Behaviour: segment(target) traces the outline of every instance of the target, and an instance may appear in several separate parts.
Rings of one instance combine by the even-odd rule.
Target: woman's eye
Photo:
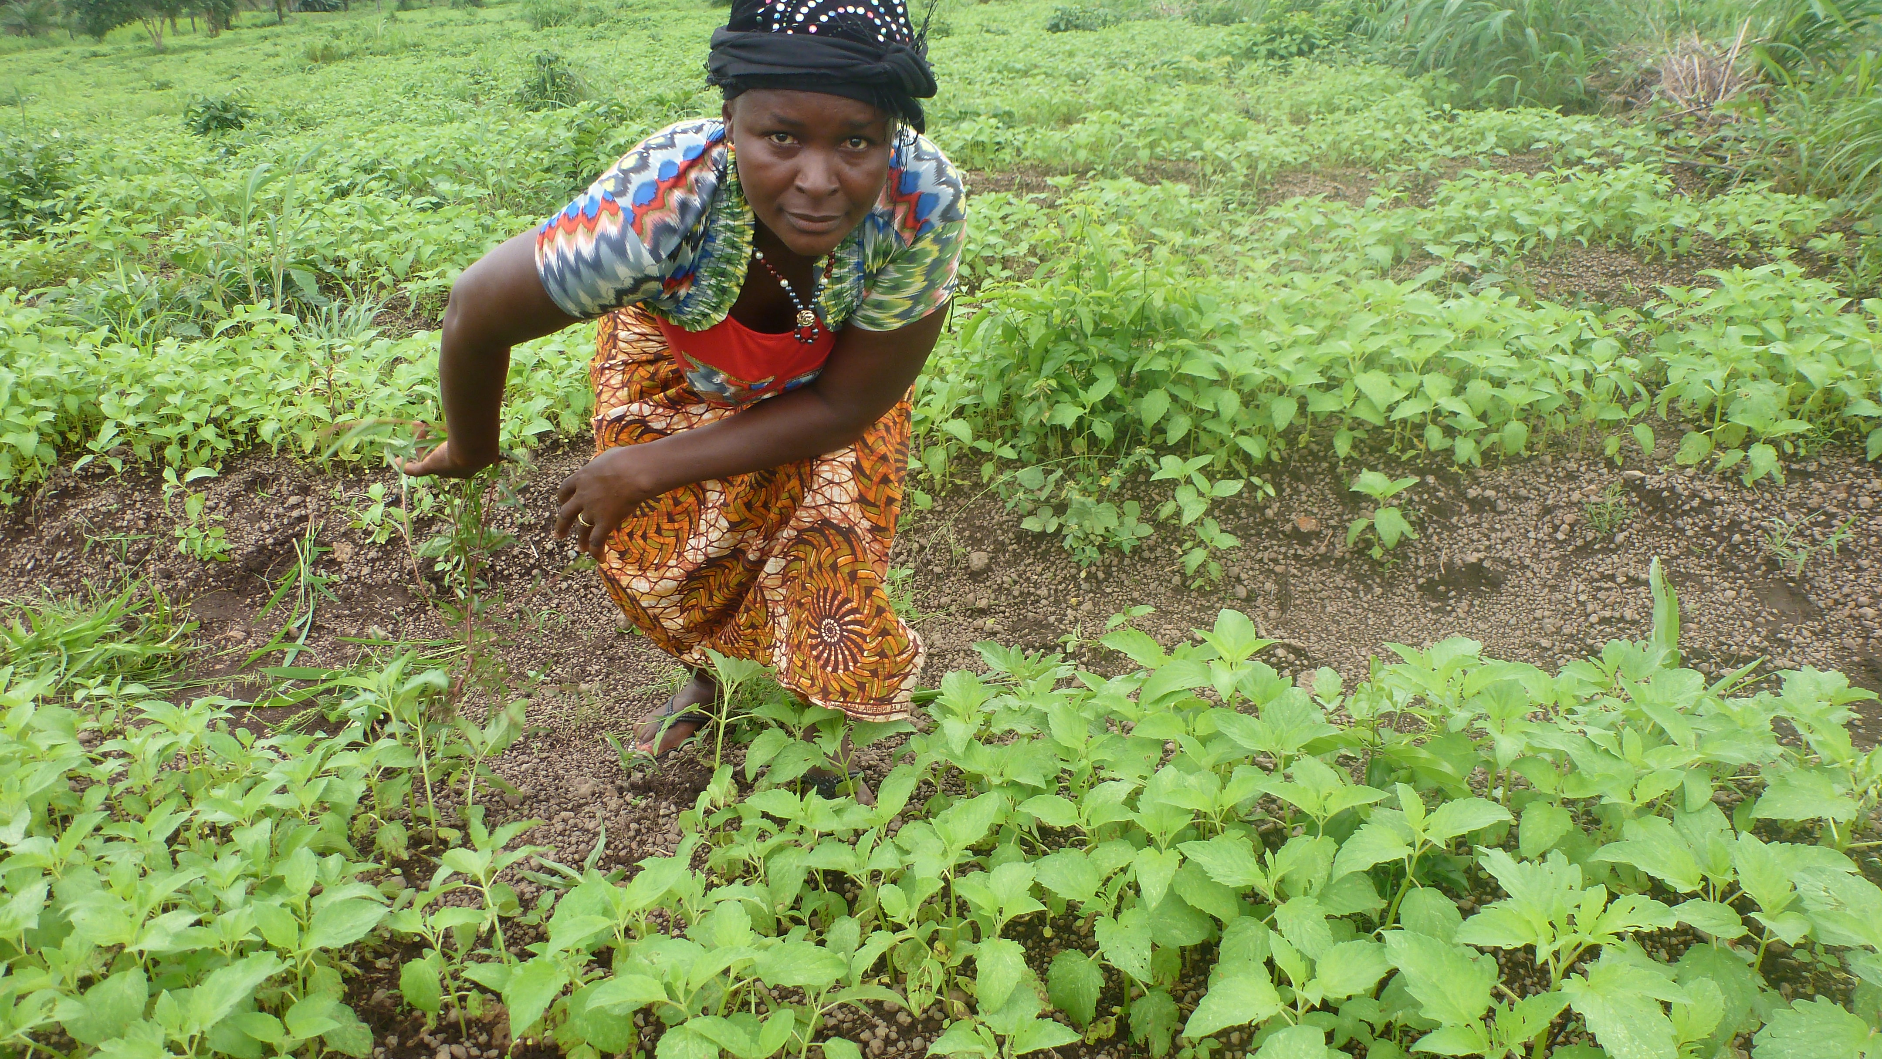
[[[768,139],[775,144],[781,146],[788,146],[794,141],[790,134],[782,132],[775,132],[768,135]]]

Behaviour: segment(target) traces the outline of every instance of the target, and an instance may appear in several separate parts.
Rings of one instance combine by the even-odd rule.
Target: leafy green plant
[[[1106,7],[1088,4],[1059,5],[1044,24],[1045,31],[1052,33],[1075,31],[1095,31],[1114,25],[1122,20],[1118,13]]]
[[[225,517],[219,514],[210,514],[206,511],[207,495],[184,488],[186,482],[212,476],[213,472],[205,468],[198,468],[179,480],[173,468],[165,468],[165,512],[178,517],[178,524],[174,531],[178,552],[198,561],[227,562],[231,555],[231,549],[226,537],[226,528],[221,525]],[[180,504],[180,510],[173,510],[174,504]]]
[[[0,233],[10,236],[25,232],[29,227],[63,219],[65,213],[58,198],[72,187],[70,172],[72,152],[69,144],[56,132],[42,134],[23,129],[0,135]]]
[[[1363,494],[1373,501],[1373,510],[1350,523],[1347,532],[1347,547],[1352,548],[1370,533],[1373,542],[1369,553],[1375,561],[1380,560],[1404,538],[1417,536],[1401,509],[1386,503],[1418,482],[1415,475],[1394,480],[1379,472],[1369,470],[1361,473],[1349,487],[1349,491]]]
[[[533,57],[534,68],[525,82],[517,89],[515,97],[519,106],[531,111],[569,107],[591,97],[593,92],[588,83],[562,56],[552,53],[544,53]],[[525,0],[532,3],[538,0]]]
[[[218,133],[244,129],[258,114],[239,96],[208,96],[204,95],[192,100],[186,107],[184,113],[184,127],[198,136],[207,136]]]

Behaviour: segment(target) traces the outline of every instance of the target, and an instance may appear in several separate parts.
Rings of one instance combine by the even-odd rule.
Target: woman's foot
[[[861,805],[874,807],[875,801],[873,793],[860,770],[852,770],[846,779],[842,774],[814,766],[804,774],[805,780],[822,796],[829,799],[851,796]]]
[[[693,671],[689,679],[681,684],[658,714],[637,726],[635,735],[637,747],[641,752],[659,759],[681,745],[712,719],[709,715],[699,711],[696,707],[709,707],[715,702],[718,692],[716,682],[702,671]]]
[[[813,767],[804,773],[804,778],[824,797],[832,799],[849,794],[862,806],[875,806],[874,792],[865,780],[861,770],[851,769],[847,775],[820,767]],[[846,761],[853,759],[855,752],[847,731],[845,731],[839,752],[841,760]],[[806,739],[814,738],[813,733],[808,731],[804,734]]]

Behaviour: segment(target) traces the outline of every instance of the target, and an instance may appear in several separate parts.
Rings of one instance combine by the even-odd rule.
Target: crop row
[[[987,673],[950,672],[872,806],[797,791],[797,777],[839,754],[841,718],[765,690],[754,667],[724,661],[716,746],[759,727],[736,767],[718,755],[673,856],[647,859],[632,873],[542,861],[523,820],[492,827],[478,797],[504,785],[489,763],[522,732],[527,704],[518,699],[477,725],[451,711],[446,674],[409,654],[338,672],[280,671],[301,683],[282,700],[324,711],[339,734],[258,736],[232,725],[225,699],[168,704],[111,666],[124,625],[90,622],[87,643],[38,618],[13,625],[0,681],[0,811],[7,853],[0,863],[0,1042],[26,1050],[62,1030],[72,1056],[286,1054],[315,1046],[364,1057],[372,1037],[345,1000],[346,969],[400,944],[399,997],[427,1017],[474,1018],[500,997],[512,1037],[550,1038],[576,1057],[656,1046],[663,1057],[859,1056],[855,1043],[818,1029],[841,1006],[888,1005],[944,1018],[933,1054],[1013,1056],[1080,1041],[1128,1040],[1153,1054],[1209,1055],[1230,1032],[1260,1055],[1323,1059],[1355,1043],[1375,1059],[1412,1050],[1503,1059],[1590,1037],[1612,1056],[1723,1056],[1753,1034],[1755,1059],[1854,1054],[1871,1047],[1882,984],[1882,891],[1861,872],[1882,791],[1882,752],[1856,750],[1846,725],[1862,693],[1837,675],[1804,669],[1755,694],[1679,666],[1677,605],[1655,574],[1655,633],[1557,671],[1487,659],[1461,638],[1398,653],[1352,688],[1325,669],[1303,690],[1257,659],[1267,644],[1237,612],[1169,649],[1115,621],[1103,642],[1131,663],[1121,677],[1074,671],[1061,657],[980,645]],[[1083,926],[1049,958],[1019,941],[1068,916]],[[1522,954],[1534,974],[1500,972],[1495,953]],[[909,730],[901,723],[860,731],[864,743]],[[544,891],[526,908],[519,875]]]

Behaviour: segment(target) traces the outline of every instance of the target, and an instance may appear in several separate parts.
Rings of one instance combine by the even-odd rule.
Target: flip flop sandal
[[[692,724],[695,730],[666,752],[671,753],[676,751],[697,736],[714,718],[710,715],[689,709],[679,709],[670,698],[666,706],[648,721],[657,724],[651,740],[636,740],[636,749],[649,757],[658,758],[656,750],[668,727],[675,724]]]
[[[846,777],[833,774],[809,780],[811,788],[827,800],[834,800],[840,796],[839,788],[846,780],[852,785],[866,776],[862,769],[853,769],[848,771]]]

